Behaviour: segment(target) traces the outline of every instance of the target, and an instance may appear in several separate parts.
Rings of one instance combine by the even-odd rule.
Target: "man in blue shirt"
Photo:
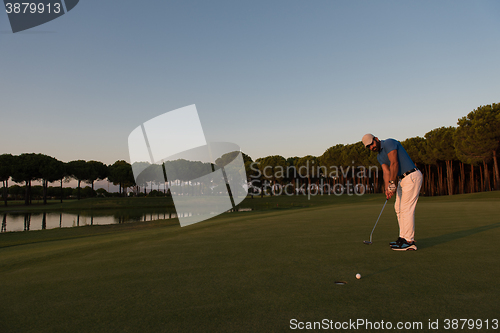
[[[415,210],[423,180],[422,174],[415,165],[399,141],[393,139],[381,140],[371,134],[365,134],[362,139],[363,144],[372,151],[378,152],[377,159],[382,167],[386,198],[389,199],[396,194],[395,210],[397,217],[400,231],[398,240],[390,243],[391,248],[398,251],[417,250],[415,243]]]

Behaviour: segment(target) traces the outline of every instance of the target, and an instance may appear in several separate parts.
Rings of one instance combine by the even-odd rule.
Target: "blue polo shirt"
[[[388,153],[394,150],[397,150],[397,154],[399,166],[398,171],[398,176],[400,176],[404,173],[416,167],[406,151],[403,147],[400,142],[394,139],[380,140],[380,150],[377,156],[377,159],[380,164],[385,164],[390,167],[390,161],[388,157]]]

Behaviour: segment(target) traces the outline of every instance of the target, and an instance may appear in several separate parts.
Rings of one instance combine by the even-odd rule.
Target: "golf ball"
[[[361,278],[361,276],[358,272],[358,274],[356,274],[356,278],[359,279]]]

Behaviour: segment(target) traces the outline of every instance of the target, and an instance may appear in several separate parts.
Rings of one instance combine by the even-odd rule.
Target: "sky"
[[[167,112],[195,103],[207,141],[233,142],[254,159],[271,155],[291,156],[320,155],[331,146],[358,142],[365,133],[372,133],[382,139],[391,137],[399,140],[419,136],[441,126],[456,126],[457,120],[481,105],[500,103],[500,1],[258,1],[184,1],[80,0],[79,4],[67,14],[40,26],[13,34],[5,11],[0,13],[0,154],[43,153],[66,162],[79,159],[101,161],[109,165],[118,160],[129,161],[128,136],[138,125]]]

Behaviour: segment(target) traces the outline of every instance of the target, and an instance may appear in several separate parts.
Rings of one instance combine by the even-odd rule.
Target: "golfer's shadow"
[[[417,244],[419,249],[426,248],[452,241],[486,231],[500,227],[500,222],[492,224],[471,229],[459,231],[443,235],[423,239],[419,239]]]

